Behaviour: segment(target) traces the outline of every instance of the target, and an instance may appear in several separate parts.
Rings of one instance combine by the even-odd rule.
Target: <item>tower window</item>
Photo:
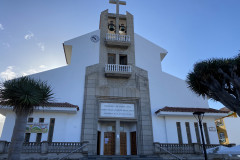
[[[119,58],[119,64],[122,65],[127,65],[127,55],[120,55]]]
[[[116,64],[116,54],[108,54],[108,64]]]

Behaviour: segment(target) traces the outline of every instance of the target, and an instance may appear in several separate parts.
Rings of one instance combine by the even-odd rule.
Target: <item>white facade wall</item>
[[[167,51],[135,33],[135,48],[136,66],[137,66],[148,71],[149,81],[150,95],[152,114],[153,131],[154,141],[164,143],[178,143],[176,128],[176,121],[180,120],[184,122],[182,127],[184,142],[186,142],[186,137],[184,137],[186,131],[185,126],[185,122],[190,122],[193,143],[196,141],[193,123],[194,121],[193,117],[157,117],[155,111],[166,106],[179,107],[195,107],[208,108],[208,104],[207,101],[196,95],[187,88],[185,81],[166,73],[162,71],[160,53],[167,53]],[[64,42],[65,45],[72,45],[72,51],[71,64],[66,66],[43,72],[32,75],[34,78],[43,80],[52,86],[54,95],[54,102],[67,102],[76,105],[78,105],[80,110],[75,114],[52,113],[44,112],[43,114],[39,113],[33,113],[34,119],[39,117],[48,119],[55,118],[55,124],[53,141],[72,142],[76,142],[80,141],[81,132],[82,112],[84,93],[85,71],[86,67],[95,64],[99,63],[99,42],[95,43],[90,40],[91,35],[96,35],[100,36],[100,30],[95,31],[68,41]],[[7,113],[5,123],[3,129],[1,140],[5,140],[10,141],[15,119],[14,113]],[[217,133],[208,132],[212,143],[218,144]],[[214,122],[214,118],[207,120],[208,127],[215,126]],[[34,134],[29,141],[35,141]],[[44,135],[42,140],[46,140],[46,135]]]
[[[12,135],[15,122],[15,118],[16,118],[15,114],[12,112],[5,112],[4,115],[6,117],[5,120],[3,127],[1,138],[1,140],[8,141],[12,140],[11,139],[11,137]]]
[[[67,102],[79,106],[79,110],[72,120],[68,120],[67,122],[64,122],[67,127],[66,130],[63,130],[65,137],[65,141],[71,141],[80,142],[81,131],[82,113],[84,94],[85,72],[86,67],[95,64],[99,63],[99,42],[97,43],[92,42],[90,39],[92,35],[96,35],[100,36],[100,31],[98,30],[93,32],[92,32],[65,42],[63,43],[66,45],[72,45],[72,52],[71,63],[67,66],[52,70],[33,75],[36,78],[41,78],[41,80],[45,80],[50,83],[53,89],[55,100],[55,102]],[[55,141],[63,139],[63,135],[59,135],[58,139],[52,139]],[[59,134],[63,134],[60,131]],[[70,126],[74,125],[74,127]]]
[[[79,106],[79,111],[74,115],[72,114],[68,116],[63,114],[49,114],[44,111],[44,116],[48,115],[53,118],[56,117],[56,130],[54,130],[54,136],[53,141],[62,141],[69,142],[73,141],[78,142],[80,141],[81,126],[82,116],[82,111],[84,91],[85,73],[85,67],[98,63],[99,55],[99,43],[94,43],[89,39],[93,35],[98,35],[99,37],[100,31],[98,30],[93,32],[92,32],[65,42],[64,45],[72,45],[72,57],[71,64],[66,66],[39,73],[32,75],[32,77],[45,81],[52,86],[54,95],[54,102],[67,102]],[[15,121],[15,117],[13,113],[8,113],[3,129],[2,138],[0,139],[10,141],[13,128]]]
[[[185,81],[174,76],[166,73],[162,71],[160,53],[166,53],[167,51],[142,37],[135,33],[135,42],[136,62],[136,66],[137,66],[148,71],[149,83],[150,92],[150,96],[152,112],[154,112],[161,108],[166,106],[177,107],[205,108],[209,108],[207,100],[202,98],[198,96],[189,89]]]
[[[55,122],[53,136],[53,142],[80,142],[80,129],[78,121],[75,120],[78,119],[78,114],[74,113],[47,113],[44,111],[38,111],[29,116],[29,117],[33,117],[33,123],[37,123],[39,122],[39,118],[44,118],[44,123],[42,124],[50,124],[50,118],[55,118]],[[5,123],[3,127],[4,132],[2,133],[1,140],[11,141],[11,137],[13,130],[13,129],[15,122],[15,117],[16,119],[15,113],[9,111],[7,112],[6,113],[6,119]],[[31,133],[30,138],[30,142],[36,142],[36,133]],[[48,133],[44,133],[43,132],[41,141],[47,141],[48,135]]]
[[[4,115],[0,114],[0,137],[1,137],[4,124],[5,120],[6,117]]]
[[[166,118],[163,116],[159,117],[155,114],[153,114],[152,117],[153,133],[153,140],[154,142],[167,143],[167,127],[169,126],[166,126]]]
[[[158,123],[158,129],[156,126],[154,129],[154,140],[155,142],[166,143],[179,143],[178,138],[176,122],[180,122],[181,126],[182,136],[183,142],[184,144],[188,144],[185,122],[189,122],[191,135],[192,143],[197,143],[196,135],[195,131],[194,122],[197,122],[195,118],[194,117],[186,116],[162,116],[158,118],[165,122],[165,124],[166,125],[162,124],[164,127],[164,131],[166,131],[166,136],[163,136],[164,132],[160,130],[162,129]],[[219,144],[219,142],[217,132],[216,128],[213,132],[208,129],[211,127],[217,128],[216,127],[214,122],[214,118],[210,117],[205,117],[203,121],[203,123],[207,123],[208,130],[210,142],[212,144]],[[163,137],[166,137],[166,139],[163,139]],[[200,133],[200,128],[199,130],[199,135]]]
[[[158,117],[154,114],[157,110],[166,106],[175,107],[209,108],[207,100],[202,98],[198,96],[189,89],[185,81],[162,71],[160,53],[167,53],[166,50],[156,45],[144,38],[137,34],[135,34],[135,46],[136,66],[137,66],[148,71],[149,82],[150,94],[151,105],[152,115],[153,131],[154,141],[164,143],[171,143],[167,141],[170,141],[176,143],[175,137],[169,136],[173,139],[168,140],[167,136],[169,137],[168,131],[166,129],[165,119],[167,118],[162,117]],[[176,128],[176,124],[172,127]]]
[[[235,143],[236,145],[240,145],[240,127],[238,126],[240,123],[240,119],[238,116],[237,118],[231,117],[228,117],[224,118],[224,121],[228,137],[229,141],[229,143]]]

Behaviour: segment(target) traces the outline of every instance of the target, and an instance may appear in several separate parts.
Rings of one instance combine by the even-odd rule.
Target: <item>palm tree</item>
[[[188,84],[190,89],[196,93],[201,96],[210,98],[221,103],[232,111],[236,112],[240,117],[240,54],[233,58],[227,58],[211,59],[199,62],[194,65],[193,71],[188,74],[187,79]]]
[[[24,141],[24,137],[26,129],[27,119],[28,115],[32,113],[37,106],[43,105],[49,102],[52,98],[52,90],[50,86],[48,86],[46,82],[42,82],[42,81],[27,77],[23,77],[15,79],[6,81],[0,84],[0,103],[6,106],[13,107],[13,111],[15,112],[16,116],[15,125],[13,131],[11,142],[8,153],[8,160],[16,160],[20,159],[22,147]]]

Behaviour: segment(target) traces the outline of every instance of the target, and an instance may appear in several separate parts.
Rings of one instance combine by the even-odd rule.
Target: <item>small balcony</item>
[[[106,46],[111,47],[117,47],[128,48],[131,44],[130,35],[125,35],[113,34],[107,33],[106,36],[106,40],[105,42]]]
[[[131,75],[132,71],[132,67],[130,65],[126,65],[112,64],[106,64],[105,67],[105,76],[108,77],[114,77],[125,78],[129,78]]]

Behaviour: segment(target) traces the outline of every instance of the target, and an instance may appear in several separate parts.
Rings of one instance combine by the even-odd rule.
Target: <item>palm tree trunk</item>
[[[21,112],[22,113],[18,113],[20,112],[16,113],[16,117],[15,124],[11,140],[11,142],[8,153],[8,160],[20,160],[21,158],[20,159],[23,144],[25,135],[27,120],[27,118],[28,114]]]

